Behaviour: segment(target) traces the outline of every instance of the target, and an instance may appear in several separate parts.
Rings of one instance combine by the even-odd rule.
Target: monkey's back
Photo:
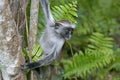
[[[56,35],[56,31],[55,33],[54,28],[50,27],[47,27],[42,34],[40,38],[40,42],[39,40],[41,46],[43,50],[43,56],[48,56],[46,55],[55,54],[53,55],[57,57],[59,54],[62,48],[65,41],[62,37],[61,39],[57,33]]]

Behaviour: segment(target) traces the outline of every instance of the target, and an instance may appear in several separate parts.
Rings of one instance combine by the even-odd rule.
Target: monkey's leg
[[[24,63],[26,64],[22,65],[22,69],[24,70],[29,69],[33,69],[43,66],[48,65],[54,61],[55,60],[53,56],[53,54],[52,54],[48,56],[43,59],[42,59],[38,61],[29,63]]]

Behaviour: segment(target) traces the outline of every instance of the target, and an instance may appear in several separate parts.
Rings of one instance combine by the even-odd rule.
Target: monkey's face
[[[60,36],[66,40],[69,40],[72,36],[75,26],[71,23],[72,24],[68,23],[57,23],[55,26],[55,30]]]
[[[71,39],[73,32],[74,29],[72,28],[64,27],[61,33],[62,37],[66,40],[67,40]]]

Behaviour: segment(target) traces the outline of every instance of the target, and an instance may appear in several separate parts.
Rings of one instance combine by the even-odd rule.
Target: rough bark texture
[[[36,38],[37,40],[36,36],[37,38],[37,29],[38,17],[38,13],[39,9],[38,11],[39,7],[39,0],[33,0],[31,1],[31,5],[30,18],[30,29],[29,42],[30,50],[32,50],[36,43]]]
[[[28,29],[30,29],[29,42],[28,40],[29,44],[28,45],[30,53],[31,53],[33,49],[34,45],[35,47],[37,36],[37,28],[38,18],[39,4],[39,0],[31,0],[31,4],[30,17],[30,28]],[[31,72],[31,80],[38,80],[35,74],[34,75],[32,70]],[[30,54],[30,55],[31,55],[32,54]]]
[[[12,16],[14,19],[17,27],[21,38],[22,47],[24,47],[25,46],[25,42],[23,41],[24,37],[23,36],[24,35],[24,29],[25,29],[25,17],[24,14],[26,14],[24,13],[24,0],[8,0],[9,2],[8,2],[10,6],[10,8],[12,13]],[[27,3],[27,2],[26,3]],[[27,5],[27,4],[26,4]]]
[[[21,40],[19,35],[18,32],[17,26],[15,20],[13,16],[13,13],[10,8],[10,4],[9,4],[8,0],[0,0],[0,66],[4,67],[1,69],[3,80],[26,80],[25,74],[21,71],[20,65],[24,63],[24,59],[22,55],[21,43],[20,39]]]

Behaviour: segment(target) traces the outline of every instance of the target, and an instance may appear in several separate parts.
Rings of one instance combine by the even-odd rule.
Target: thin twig
[[[24,0],[24,8],[25,16],[26,28],[26,32],[28,45],[29,57],[31,63],[32,58],[31,57],[31,55],[29,43],[29,36],[28,23],[26,11],[26,0]]]
[[[65,42],[69,45],[71,53],[72,53],[72,57],[73,55],[73,50],[71,44],[67,41]]]
[[[25,16],[26,28],[26,32],[28,45],[29,57],[31,63],[32,59],[32,56],[29,43],[29,34],[28,27],[28,23],[26,11],[26,6],[27,8],[26,4],[26,0],[24,0],[24,8]],[[33,80],[33,71],[31,69],[31,80]]]

